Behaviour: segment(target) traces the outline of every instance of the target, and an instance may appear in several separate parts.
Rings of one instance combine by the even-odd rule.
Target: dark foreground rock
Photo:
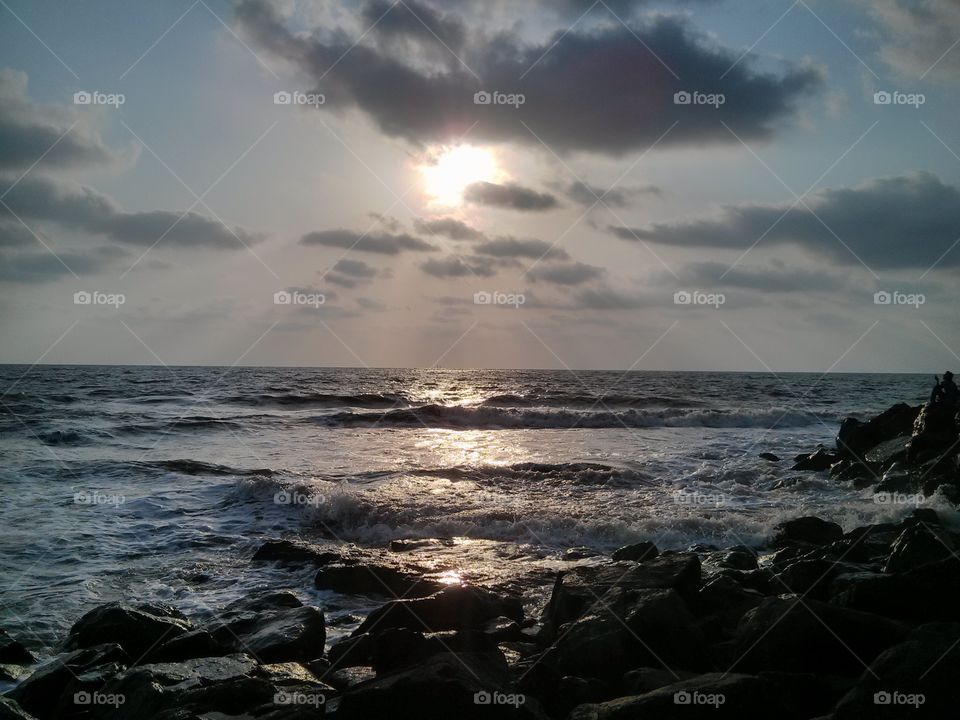
[[[97,607],[84,615],[71,628],[65,646],[67,650],[87,648],[106,643],[115,643],[136,661],[140,661],[166,640],[185,634],[194,628],[193,624],[175,608],[159,605],[146,605],[132,606],[113,603]]]
[[[843,537],[843,531],[840,525],[832,522],[825,521],[817,517],[807,516],[788,521],[778,526],[772,545],[776,546],[791,543],[806,543],[818,545],[823,545],[839,540]]]

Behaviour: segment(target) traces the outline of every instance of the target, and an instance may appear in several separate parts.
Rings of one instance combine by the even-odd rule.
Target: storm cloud
[[[468,186],[464,193],[464,199],[469,203],[491,207],[523,211],[541,211],[555,209],[559,204],[555,197],[546,193],[541,193],[514,183],[500,184],[485,182],[478,182]]]

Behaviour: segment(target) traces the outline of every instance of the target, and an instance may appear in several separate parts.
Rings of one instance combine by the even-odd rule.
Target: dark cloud
[[[913,172],[905,175],[875,179],[854,188],[826,189],[811,194],[806,200],[809,209],[802,204],[791,209],[792,203],[766,205],[756,204],[723,207],[718,217],[656,224],[646,228],[611,227],[612,234],[628,241],[640,240],[682,247],[746,249],[761,239],[757,248],[780,244],[793,244],[838,263],[849,265],[858,264],[858,257],[871,268],[928,268],[938,261],[943,268],[960,266],[960,249],[950,250],[960,234],[960,191],[928,172]]]
[[[75,275],[82,276],[98,274],[109,267],[112,261],[123,254],[119,248],[101,247],[88,252],[66,251],[58,250],[56,256],[45,250],[11,254],[0,254],[0,282],[27,284],[36,284],[53,281],[63,277]]]
[[[466,36],[466,29],[460,19],[451,14],[442,12],[430,5],[411,0],[398,3],[393,0],[369,0],[361,9],[362,20],[382,42],[412,41],[415,45],[436,46],[444,53],[456,52],[463,46]]]
[[[333,270],[348,276],[358,278],[373,278],[379,273],[377,269],[360,260],[348,259],[345,258],[338,261],[334,266]]]
[[[308,233],[301,238],[300,243],[306,246],[319,246],[334,247],[369,253],[387,255],[396,255],[406,251],[417,252],[428,252],[437,250],[436,247],[420,239],[404,233],[398,234],[385,233],[379,234],[365,234],[349,230],[338,229]]]
[[[20,223],[0,223],[0,247],[21,247],[30,245],[37,242],[32,233]]]
[[[9,69],[0,69],[0,170],[26,170],[39,160],[37,169],[119,164],[124,158],[123,154],[114,152],[105,146],[98,134],[86,128],[73,108],[35,105],[27,97],[27,74]]]
[[[579,291],[575,297],[575,307],[581,309],[604,310],[628,310],[648,307],[654,304],[648,296],[627,293],[613,288],[600,287],[602,288],[587,288]]]
[[[455,218],[445,217],[444,218],[430,219],[426,220],[419,218],[414,221],[414,228],[420,233],[445,236],[450,239],[469,241],[486,239],[486,234]]]
[[[553,195],[541,193],[514,183],[498,184],[487,182],[478,182],[468,186],[464,193],[464,199],[468,202],[479,205],[522,211],[541,211],[553,209],[559,206],[557,200]]]
[[[293,33],[267,0],[240,0],[235,13],[239,27],[257,46],[296,65],[321,86],[328,100],[324,110],[355,108],[369,116],[386,135],[405,138],[417,144],[453,140],[469,130],[478,141],[512,142],[540,148],[543,142],[556,152],[580,150],[617,154],[654,143],[676,122],[674,129],[659,141],[661,146],[740,142],[722,125],[726,123],[741,139],[766,139],[795,112],[799,100],[822,85],[818,70],[782,63],[778,72],[759,70],[757,59],[750,54],[737,63],[740,51],[718,47],[715,41],[692,29],[689,19],[658,15],[628,28],[615,21],[595,29],[561,27],[541,45],[528,45],[511,33],[490,37],[480,28],[473,30],[459,55],[472,72],[458,62],[442,67],[407,62],[406,55],[381,50],[342,31],[321,30],[313,34]],[[724,94],[726,102],[719,107],[674,104],[674,94],[681,90]],[[524,105],[474,105],[474,93],[481,90],[525,94]]]
[[[545,282],[560,285],[579,285],[602,276],[606,272],[603,268],[579,262],[570,264],[554,265],[540,265],[530,271],[526,275],[532,282]]]
[[[421,269],[429,275],[439,278],[454,278],[475,276],[480,277],[492,277],[498,273],[496,263],[488,258],[477,258],[448,257],[437,259],[429,259],[420,265]]]
[[[229,228],[216,221],[194,212],[184,213],[169,211],[125,212],[110,198],[88,187],[69,183],[61,183],[31,175],[21,181],[8,192],[0,206],[0,217],[12,217],[11,212],[22,218],[57,223],[65,228],[103,236],[120,243],[150,247],[159,240],[161,245],[235,250],[262,240],[262,235],[240,228]]]
[[[476,253],[501,258],[519,258],[561,260],[569,259],[568,253],[561,248],[554,247],[550,244],[544,241],[536,239],[520,239],[509,237],[502,237],[478,244],[473,248]]]
[[[735,267],[731,269],[730,264],[711,262],[702,262],[686,265],[681,272],[681,282],[685,287],[691,285],[707,288],[735,288],[766,293],[783,293],[815,291],[839,291],[849,286],[848,278],[819,270],[794,266],[788,266],[782,262],[774,262],[767,266]],[[678,284],[674,277],[664,278],[666,283]]]
[[[662,195],[662,191],[659,187],[652,185],[635,188],[614,188],[606,190],[580,181],[575,181],[562,190],[566,196],[578,204],[587,207],[602,203],[610,207],[629,207],[640,195]]]

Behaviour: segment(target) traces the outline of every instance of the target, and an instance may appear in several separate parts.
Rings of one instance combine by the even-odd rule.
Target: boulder
[[[914,423],[912,436],[908,452],[908,460],[915,462],[939,458],[946,454],[956,454],[957,426],[955,420],[956,408],[944,404],[932,405],[928,404],[923,406]]]
[[[697,673],[681,670],[676,671],[660,667],[645,667],[632,670],[624,674],[621,684],[629,695],[641,695],[675,683],[697,677]]]
[[[957,548],[951,534],[938,527],[931,527],[924,524],[916,524],[906,528],[893,543],[890,555],[884,568],[884,572],[892,573],[906,571],[922,565],[955,556]]]
[[[707,556],[706,561],[718,567],[746,571],[756,570],[758,566],[757,556],[753,551],[743,545],[725,550],[711,553]]]
[[[780,462],[780,458],[776,455],[772,453],[768,452],[763,452],[758,455],[759,458],[766,460],[770,462]]]
[[[655,558],[659,555],[659,551],[653,542],[641,542],[635,544],[624,546],[615,551],[612,556],[613,561],[635,561],[639,562]]]
[[[818,448],[813,454],[798,456],[791,470],[802,471],[812,471],[816,472],[829,470],[831,466],[840,460],[840,456],[836,453],[828,451],[824,448]]]
[[[841,575],[834,580],[830,587],[831,603],[838,606],[873,613],[911,622],[960,621],[960,603],[956,602],[960,594],[960,562],[951,557],[944,560],[925,564],[908,571],[894,574],[862,573]]]
[[[957,711],[956,679],[960,673],[960,623],[938,623],[922,626],[911,632],[904,642],[888,649],[876,658],[862,675],[854,688],[842,698],[836,707],[833,716],[834,720],[856,720],[867,717],[877,720],[898,720],[902,718],[941,718],[956,717]]]
[[[898,403],[865,423],[855,418],[847,418],[842,423],[836,439],[836,445],[839,452],[852,459],[863,459],[866,453],[881,443],[905,435],[912,434],[914,423],[921,409],[919,406],[913,407],[904,403]]]
[[[568,548],[565,550],[561,559],[565,561],[576,561],[596,557],[602,554],[598,551],[585,546],[578,546],[576,547]]]
[[[283,563],[287,563],[324,565],[336,562],[350,562],[337,552],[322,551],[307,543],[299,541],[283,540],[268,540],[257,549],[252,558],[253,561],[275,561]]]
[[[111,603],[97,607],[83,615],[74,625],[69,632],[65,645],[66,651],[92,647],[106,643],[117,643],[136,663],[145,658],[163,642],[193,630],[193,624],[173,607],[158,605],[146,605],[130,606],[117,603]]]
[[[763,599],[763,595],[754,590],[746,589],[730,577],[719,575],[707,582],[700,591],[692,607],[694,613],[699,620],[699,627],[708,641],[716,642],[730,638],[744,614],[759,605]]]
[[[8,698],[0,696],[0,720],[36,720],[33,716],[24,711],[16,702]]]
[[[347,667],[370,666],[372,659],[375,642],[373,635],[366,633],[351,637],[345,638],[332,645],[328,651],[327,656],[332,668],[342,668]]]
[[[816,718],[829,715],[835,705],[855,684],[855,679],[817,673],[761,672],[757,674],[775,686],[784,703],[795,709],[801,718]]]
[[[0,663],[4,664],[21,665],[28,665],[34,663],[35,659],[32,653],[20,642],[11,637],[4,629],[0,628]]]
[[[230,617],[226,615],[219,626],[210,626],[211,634],[218,644],[227,646],[235,652],[247,652],[266,664],[293,661],[307,661],[320,657],[323,652],[326,635],[324,614],[318,607],[302,606],[293,608],[273,609]]]
[[[424,578],[422,573],[413,572],[396,567],[367,564],[331,564],[320,569],[315,578],[314,584],[318,589],[331,590],[342,594],[377,595],[399,598],[408,597],[423,597],[433,594],[444,587],[441,583]]]
[[[843,531],[840,525],[826,521],[814,516],[806,516],[787,521],[777,526],[772,544],[774,547],[790,543],[804,543],[818,545],[824,545],[843,538]]]
[[[157,648],[150,653],[150,661],[157,663],[179,662],[190,659],[205,657],[216,657],[230,654],[235,651],[234,643],[219,639],[207,629],[197,629],[164,642]]]
[[[902,624],[880,616],[837,607],[811,599],[784,596],[765,598],[758,607],[746,613],[741,621],[736,638],[736,656],[740,658],[735,666],[747,671],[774,671],[794,673],[829,673],[847,676],[858,675],[870,661],[885,649],[901,641],[908,629]]]
[[[489,620],[503,616],[518,622],[523,620],[523,603],[517,598],[498,595],[492,591],[474,586],[449,586],[439,592],[427,597],[392,601],[371,613],[352,634],[357,635],[374,630],[381,632],[389,628],[404,628],[421,632],[452,630],[481,630]]]
[[[456,544],[452,538],[430,538],[426,539],[400,539],[391,541],[389,547],[392,552],[408,552],[418,550],[452,547]]]
[[[645,694],[624,697],[598,704],[583,704],[570,714],[568,720],[635,720],[639,718],[655,718],[659,720],[748,720],[774,718],[789,720],[798,718],[797,714],[782,698],[773,684],[761,678],[748,675],[711,673],[676,682]]]
[[[780,572],[774,575],[772,585],[775,592],[782,593],[790,593],[826,601],[830,584],[834,578],[845,572],[855,572],[862,569],[849,564],[839,563],[822,558],[800,560],[789,565]]]

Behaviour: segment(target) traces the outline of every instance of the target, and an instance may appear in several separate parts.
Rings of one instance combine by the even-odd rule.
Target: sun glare
[[[426,192],[433,203],[446,206],[456,206],[462,204],[464,190],[471,184],[478,182],[493,182],[499,179],[501,174],[494,154],[490,151],[468,145],[462,145],[446,150],[438,156],[435,163],[420,167],[424,182]]]

